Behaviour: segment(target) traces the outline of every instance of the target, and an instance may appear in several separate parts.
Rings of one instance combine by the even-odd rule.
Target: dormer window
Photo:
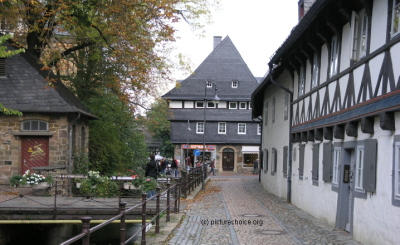
[[[26,121],[22,122],[22,131],[48,131],[48,122],[43,121],[39,120],[28,120],[30,121]]]
[[[238,81],[232,81],[232,88],[238,88]]]
[[[207,81],[206,84],[207,89],[208,88],[212,88],[213,83],[211,81]]]
[[[6,75],[5,71],[5,67],[6,59],[4,58],[0,58],[0,77],[5,77]]]

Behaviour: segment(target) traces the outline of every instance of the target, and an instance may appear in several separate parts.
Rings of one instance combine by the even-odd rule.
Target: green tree
[[[171,159],[174,155],[174,147],[171,141],[171,132],[169,119],[172,115],[169,110],[167,102],[160,98],[158,98],[152,105],[150,110],[146,111],[146,116],[141,118],[142,123],[144,124],[152,135],[153,136],[153,140],[161,142],[160,150],[160,154]]]
[[[22,48],[15,50],[7,50],[7,47],[3,44],[8,40],[12,38],[13,37],[9,34],[5,35],[0,36],[0,58],[5,58],[10,57],[14,55],[19,53],[24,52],[24,49]],[[11,109],[4,107],[5,106],[0,103],[0,113],[7,115],[15,115],[22,116],[22,113],[16,110]]]

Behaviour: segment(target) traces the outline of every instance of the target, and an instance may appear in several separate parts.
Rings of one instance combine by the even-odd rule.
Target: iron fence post
[[[159,187],[156,187],[157,194],[156,205],[156,222],[155,233],[158,234],[159,234],[160,230],[160,197],[161,187],[157,186]]]
[[[146,245],[146,204],[147,200],[146,199],[147,195],[146,193],[142,193],[142,236],[141,245]]]
[[[81,218],[82,224],[82,233],[83,233],[87,234],[82,238],[82,245],[89,245],[90,243],[90,222],[92,219],[92,217],[83,217]]]
[[[125,208],[127,203],[125,202],[119,202],[119,213],[122,214],[120,221],[120,244],[123,245],[125,244],[126,238],[126,219]]]
[[[170,188],[171,184],[169,183],[167,183],[167,211],[166,222],[170,222]]]

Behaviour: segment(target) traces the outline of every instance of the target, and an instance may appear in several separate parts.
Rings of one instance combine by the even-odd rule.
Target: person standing
[[[213,174],[214,177],[215,175],[215,169],[214,171],[215,167],[215,159],[213,159],[210,164],[210,167],[211,169],[208,174],[210,175],[211,171]]]
[[[258,174],[258,165],[259,163],[257,158],[254,162],[254,167],[253,174]]]
[[[154,154],[151,154],[150,157],[150,161],[147,163],[145,171],[145,176],[148,177],[152,177],[157,180],[158,175],[161,170],[160,166],[159,165],[155,160],[155,158]],[[156,194],[156,190],[150,190],[152,191],[148,191],[148,198],[150,198]]]
[[[166,174],[166,170],[167,166],[166,167],[167,162],[165,158],[162,158],[159,163],[160,163],[161,170],[161,174],[165,174],[164,175]]]
[[[173,177],[177,177],[177,171],[178,163],[176,159],[174,157],[171,164],[171,176]]]

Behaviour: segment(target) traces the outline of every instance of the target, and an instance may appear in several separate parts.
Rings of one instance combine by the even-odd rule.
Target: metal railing
[[[166,222],[170,222],[170,210],[172,206],[175,213],[179,213],[180,186],[178,182],[171,186],[171,183],[167,183],[167,189],[163,192],[161,192],[161,188],[157,186],[157,194],[146,200],[147,194],[142,193],[142,202],[126,210],[126,202],[119,202],[119,214],[100,224],[90,228],[91,217],[81,217],[82,225],[82,232],[59,245],[66,245],[81,240],[83,245],[90,245],[90,234],[110,224],[114,221],[120,219],[120,244],[127,244],[137,237],[141,234],[141,244],[146,245],[146,232],[152,222],[155,221],[155,233],[159,235],[160,229],[160,218],[163,213],[166,212]],[[126,226],[126,215],[140,206],[142,207],[142,221],[141,228],[136,233],[129,237],[127,237]],[[156,198],[156,215],[148,222],[146,222],[147,215],[146,208],[147,203],[155,198]],[[166,207],[160,210],[160,198],[166,194]],[[170,203],[171,191],[174,195],[174,204]]]

